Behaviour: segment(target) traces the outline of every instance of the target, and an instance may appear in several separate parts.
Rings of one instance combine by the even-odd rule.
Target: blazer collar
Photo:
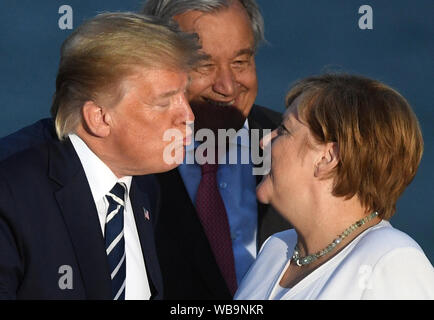
[[[55,142],[50,146],[49,155],[49,177],[58,183],[60,187],[54,194],[68,230],[80,270],[80,274],[86,291],[87,299],[111,299],[111,282],[108,264],[105,252],[105,245],[98,218],[97,211],[94,203],[89,185],[79,159],[69,139],[62,142]]]
[[[155,219],[156,212],[151,211],[152,206],[147,194],[146,188],[147,186],[137,183],[137,177],[134,177],[131,184],[130,197],[131,203],[135,219],[136,226],[138,233],[149,282],[151,293],[151,299],[162,299],[163,295],[163,289],[161,272],[157,256],[153,227],[152,221]],[[141,182],[146,180],[146,177],[139,177]]]

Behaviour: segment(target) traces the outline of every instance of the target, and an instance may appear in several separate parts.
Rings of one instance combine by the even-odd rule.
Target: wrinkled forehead
[[[173,18],[178,24],[182,31],[190,33],[195,33],[199,36],[199,40],[203,46],[203,41],[208,42],[208,40],[216,41],[220,46],[227,45],[229,41],[240,42],[247,42],[249,46],[253,47],[254,37],[250,18],[244,7],[237,1],[227,7],[222,7],[210,12],[197,10],[192,10],[184,12],[174,16]]]

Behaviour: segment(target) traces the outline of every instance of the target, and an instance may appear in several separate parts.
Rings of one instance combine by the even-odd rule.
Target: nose
[[[263,150],[277,135],[277,128],[270,133],[266,135],[261,139],[260,144],[260,146]]]
[[[182,116],[180,117],[182,124],[190,125],[194,122],[195,118],[189,103],[185,95],[183,93],[179,99],[179,104],[180,108],[182,111]]]
[[[225,66],[218,68],[215,78],[213,86],[213,90],[217,93],[223,96],[228,97],[233,96],[235,93],[237,84],[236,81],[233,71],[229,66]]]

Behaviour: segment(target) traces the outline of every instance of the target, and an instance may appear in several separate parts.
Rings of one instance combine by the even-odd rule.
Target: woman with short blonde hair
[[[286,99],[287,109],[280,127],[272,132],[272,160],[271,171],[257,188],[257,197],[262,202],[272,204],[295,228],[271,236],[264,244],[254,264],[244,278],[236,295],[236,299],[434,299],[434,269],[418,244],[406,234],[392,227],[388,221],[395,212],[396,201],[415,175],[423,153],[423,140],[417,119],[407,101],[395,90],[377,81],[358,76],[339,74],[327,74],[300,80],[289,92]]]

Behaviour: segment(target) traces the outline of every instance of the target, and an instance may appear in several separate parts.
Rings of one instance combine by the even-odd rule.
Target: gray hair
[[[222,8],[227,8],[232,4],[234,0],[152,0],[148,0],[141,12],[148,15],[156,16],[165,19],[171,19],[175,16],[190,11],[195,10],[203,12],[214,12]],[[254,44],[256,50],[260,43],[265,41],[263,17],[255,0],[235,0],[240,2],[240,3],[245,9],[251,21],[251,25],[254,36],[255,43]]]

